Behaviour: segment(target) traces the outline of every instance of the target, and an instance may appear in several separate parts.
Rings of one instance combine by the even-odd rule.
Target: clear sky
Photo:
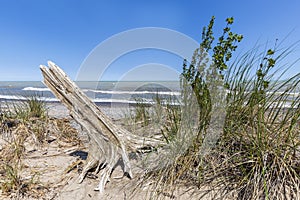
[[[92,50],[99,44],[110,37],[121,32],[135,28],[152,27],[158,27],[171,29],[183,33],[199,42],[201,38],[202,27],[207,25],[212,15],[216,17],[215,31],[221,31],[225,24],[224,20],[228,17],[234,16],[235,20],[233,27],[234,31],[244,35],[244,40],[239,46],[239,50],[246,50],[253,47],[255,43],[274,42],[278,38],[280,42],[290,33],[285,43],[287,46],[300,40],[300,0],[246,0],[242,1],[230,0],[185,0],[94,0],[17,0],[0,0],[0,81],[43,80],[38,67],[50,60],[62,67],[74,80],[82,63]],[[115,62],[113,67],[108,71],[104,79],[115,80],[122,76],[122,71],[128,71],[132,67],[151,62],[161,63],[166,53],[150,52],[151,59],[138,54],[133,56],[137,63],[131,63],[129,57],[123,56],[123,61]],[[291,70],[290,74],[298,73],[300,69],[299,65]],[[300,51],[295,51],[293,58],[300,57]],[[181,60],[175,59],[174,63]],[[176,69],[180,69],[180,63]]]

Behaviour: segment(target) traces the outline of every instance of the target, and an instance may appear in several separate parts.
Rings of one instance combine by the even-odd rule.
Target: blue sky
[[[76,79],[77,74],[84,60],[97,45],[114,35],[130,29],[148,27],[160,27],[175,30],[188,36],[199,42],[201,38],[202,27],[207,25],[212,15],[216,17],[215,29],[217,33],[221,31],[225,24],[224,20],[228,17],[234,16],[235,20],[233,31],[244,35],[244,40],[239,46],[238,51],[250,49],[256,42],[263,43],[268,41],[272,44],[278,38],[280,42],[290,33],[284,44],[287,46],[300,40],[300,0],[255,0],[241,1],[229,0],[225,1],[219,0],[185,0],[154,0],[150,1],[136,0],[100,0],[96,1],[90,0],[83,1],[73,0],[0,0],[0,81],[6,81],[43,80],[38,67],[50,60],[62,67],[71,78]],[[149,63],[159,63],[171,66],[180,71],[182,61],[163,52],[148,50],[142,53],[140,52],[124,55],[108,69],[102,80],[117,80],[128,71],[137,66]],[[299,73],[300,69],[299,65],[292,68],[288,74]],[[291,58],[300,57],[299,47]],[[170,62],[164,63],[164,59]]]

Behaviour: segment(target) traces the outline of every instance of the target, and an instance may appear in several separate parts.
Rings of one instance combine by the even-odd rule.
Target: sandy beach
[[[26,179],[33,179],[36,183],[36,188],[32,188],[32,191],[28,191],[23,197],[16,194],[1,194],[0,199],[12,199],[16,198],[21,199],[96,199],[103,198],[112,194],[121,194],[116,191],[101,194],[93,189],[97,184],[97,177],[86,178],[82,184],[77,184],[73,182],[77,178],[79,171],[79,164],[82,164],[88,155],[88,140],[85,133],[78,124],[73,121],[69,115],[69,111],[60,103],[47,103],[46,107],[47,107],[49,118],[53,121],[60,121],[64,123],[68,123],[75,128],[73,131],[77,131],[81,141],[80,143],[76,142],[74,143],[60,140],[57,134],[48,134],[49,139],[47,144],[35,145],[31,138],[27,138],[25,142],[25,154],[22,159],[23,167],[20,176]],[[112,112],[110,107],[106,106],[102,110],[106,113],[115,118],[120,118],[120,114],[116,111],[121,109],[115,108],[115,112]],[[8,136],[2,135],[0,141],[0,150],[2,150],[6,144]],[[32,174],[36,177],[34,179]],[[115,189],[113,186],[111,189]]]
[[[84,131],[69,115],[69,111],[60,103],[46,103],[50,124],[62,122],[62,123],[69,124],[80,140],[69,142],[59,137],[59,133],[55,133],[49,127],[49,133],[47,136],[47,143],[37,145],[32,137],[28,136],[24,143],[25,151],[22,160],[22,171],[19,175],[25,180],[32,180],[34,183],[28,191],[22,195],[14,193],[4,193],[0,194],[0,199],[50,199],[72,200],[99,199],[144,199],[149,196],[149,187],[136,188],[136,184],[139,180],[139,176],[143,175],[143,170],[138,164],[137,155],[131,154],[131,162],[133,170],[134,179],[130,179],[124,176],[121,166],[117,166],[111,175],[110,181],[106,185],[105,190],[102,194],[94,190],[97,186],[99,179],[98,174],[89,173],[82,183],[78,184],[77,179],[88,154],[88,138]],[[112,119],[117,124],[122,125],[122,118],[128,107],[123,105],[114,106],[108,105],[100,105],[101,110]],[[5,149],[5,146],[8,141],[6,136],[2,135],[0,142],[0,152]],[[180,196],[171,195],[172,199],[188,199],[187,194]],[[164,196],[168,199],[168,195]]]

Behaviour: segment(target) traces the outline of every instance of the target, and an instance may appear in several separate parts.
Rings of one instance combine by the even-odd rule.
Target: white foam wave
[[[113,103],[130,104],[137,104],[138,102],[134,100],[118,99],[94,99],[93,101],[96,103]],[[180,105],[180,102],[171,102],[163,101],[165,102],[161,102],[161,104],[165,105],[169,104],[167,105]],[[145,100],[141,102],[144,104],[147,105],[154,105],[156,102],[152,100]],[[141,103],[140,101],[139,103]]]
[[[114,103],[135,104],[136,102],[135,100],[117,99],[103,99],[97,98],[99,99],[93,99],[93,102],[98,103]],[[23,96],[5,95],[0,95],[0,99],[3,100],[23,101],[28,100],[28,98]],[[37,97],[37,100],[47,102],[58,102],[60,101],[56,98],[42,97]],[[145,104],[151,104],[151,102],[149,101],[144,101]]]
[[[26,98],[21,96],[7,95],[0,95],[0,99],[9,100],[26,100]]]
[[[117,103],[130,104],[134,104],[137,102],[133,100],[116,99],[94,99],[93,102],[98,103]]]
[[[180,92],[174,91],[118,91],[102,90],[84,89],[82,90],[85,92],[89,92],[105,94],[151,94],[166,95],[170,95],[179,96],[180,94]],[[31,87],[26,87],[21,90],[26,91],[50,91],[50,89],[49,88]]]
[[[26,87],[21,90],[26,91],[50,91],[50,89],[49,88],[45,88],[33,87]]]
[[[21,101],[30,99],[30,97],[19,96],[15,95],[0,95],[0,99],[7,100],[12,100]],[[37,100],[47,102],[57,102],[60,101],[56,98],[42,97],[37,97],[36,96]]]
[[[166,95],[170,95],[179,96],[180,94],[180,92],[174,91],[113,91],[101,90],[97,90],[85,89],[82,91],[87,92],[91,92],[105,94],[151,94]]]

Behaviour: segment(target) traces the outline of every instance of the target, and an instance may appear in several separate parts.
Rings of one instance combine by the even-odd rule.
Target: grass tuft
[[[266,51],[255,48],[241,56],[231,64],[224,79],[208,79],[202,82],[203,86],[198,95],[193,95],[196,91],[183,80],[183,85],[180,110],[178,107],[162,105],[166,122],[160,131],[168,144],[157,152],[152,153],[156,156],[148,156],[145,162],[147,170],[139,186],[150,183],[150,198],[160,198],[164,196],[176,196],[176,191],[180,185],[191,186],[201,198],[209,194],[211,198],[238,199],[297,199],[300,195],[300,136],[300,72],[287,80],[280,80],[283,75],[276,66],[290,53],[290,49],[278,49]],[[227,90],[219,88],[224,85]],[[207,84],[212,80],[214,84]],[[161,102],[161,98],[155,102]]]

